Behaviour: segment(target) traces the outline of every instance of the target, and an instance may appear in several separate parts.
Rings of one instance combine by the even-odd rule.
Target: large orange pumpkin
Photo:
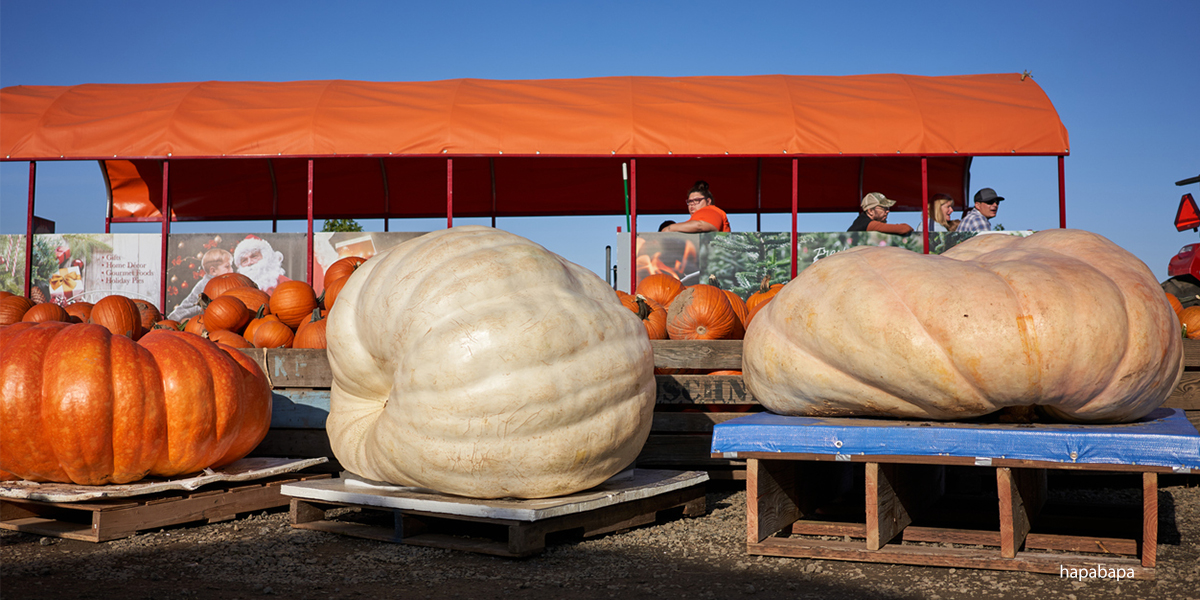
[[[140,339],[143,333],[140,310],[131,298],[118,295],[110,295],[100,300],[94,305],[91,313],[90,322],[106,327],[113,335],[124,335],[134,340]]]
[[[904,418],[960,419],[981,416],[1009,407],[1037,406],[1040,412],[1075,422],[1126,422],[1150,414],[1173,392],[1183,372],[1183,345],[1177,321],[1153,272],[1132,254],[1099,235],[1079,230],[1049,229],[1028,237],[981,234],[936,257],[893,247],[857,247],[822,259],[804,270],[753,319],[742,348],[745,385],[765,408],[777,413],[811,416],[880,416]]]
[[[718,288],[704,283],[687,288],[677,296],[670,306],[667,313],[667,327],[669,338],[675,340],[741,339],[744,334],[744,329],[738,316],[724,292]]]
[[[736,293],[731,290],[723,289],[722,290],[735,313],[744,330],[749,321],[747,305],[743,299]],[[712,286],[717,287],[717,279],[715,275],[710,275],[709,280]]]
[[[331,265],[324,273],[324,281],[328,282],[347,277],[353,273],[362,263],[366,262],[365,258],[354,256],[348,256],[340,259]]]
[[[0,299],[0,326],[10,325],[21,321],[25,313],[36,304],[24,296],[11,295]]]
[[[226,273],[212,278],[206,285],[203,294],[211,299],[219,297],[230,289],[237,287],[249,287],[257,289],[257,285],[247,276],[239,273]]]
[[[674,298],[682,292],[685,288],[681,281],[673,276],[663,273],[658,273],[647,276],[638,282],[636,292],[660,304],[665,307],[669,307]]]
[[[42,303],[34,306],[25,313],[21,320],[27,322],[38,322],[53,321],[70,322],[70,315],[62,307],[54,303]]]
[[[239,331],[245,327],[251,318],[251,314],[244,303],[238,298],[229,295],[225,295],[216,298],[209,302],[203,315],[204,327],[210,331],[222,330]]]
[[[139,344],[97,325],[53,323],[26,326],[0,337],[0,422],[0,469],[23,479],[94,485],[133,482],[149,474],[167,477],[218,467],[243,457],[265,436],[270,424],[271,394],[265,376],[250,358],[188,334],[159,330],[148,333]]]
[[[305,318],[309,316],[318,305],[316,297],[311,286],[303,281],[290,280],[279,284],[275,289],[270,301],[271,312],[277,315],[280,321],[295,330]]]

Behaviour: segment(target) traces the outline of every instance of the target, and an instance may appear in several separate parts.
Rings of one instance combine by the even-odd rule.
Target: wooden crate
[[[174,491],[134,497],[72,502],[45,502],[33,500],[0,498],[0,528],[32,534],[93,542],[101,542],[128,537],[137,533],[172,526],[198,522],[212,523],[230,520],[240,514],[290,505],[290,499],[280,493],[281,485],[326,478],[329,474],[285,474],[247,482],[211,484],[195,491]]]
[[[1170,468],[1117,465],[1095,465],[995,459],[987,466],[975,466],[973,459],[939,456],[867,456],[738,452],[747,462],[747,550],[749,554],[898,564],[1024,571],[1057,574],[1063,569],[1103,566],[1124,569],[1135,578],[1153,578],[1156,561],[1158,510],[1158,473],[1171,473]],[[1090,516],[1081,510],[1047,512],[1047,469],[1093,470],[1127,474],[1141,479],[1142,504],[1124,512],[1100,507],[1101,514]],[[995,495],[976,499],[973,511],[964,497],[945,494],[945,468],[975,468],[995,478]],[[836,495],[846,469],[857,468],[863,502]]]
[[[748,405],[759,411],[758,403],[739,376],[676,374],[656,375],[658,410],[655,415],[650,437],[636,463],[642,468],[704,469],[715,479],[744,479],[745,461],[713,457],[709,451],[714,425],[744,413],[734,412]],[[271,432],[252,456],[330,457],[327,471],[335,472],[341,468],[334,460],[323,426],[329,409],[328,392],[333,378],[324,350],[252,349],[243,351],[254,358],[268,375],[276,394]],[[652,341],[656,368],[679,369],[741,370],[742,366],[742,340],[720,340],[716,341]],[[1184,409],[1189,420],[1200,429],[1200,340],[1184,340],[1185,372],[1179,385],[1163,406]]]
[[[706,507],[704,472],[635,470],[625,482],[611,480],[597,488],[560,498],[525,500],[506,499],[490,500],[470,499],[410,488],[353,486],[354,480],[341,479],[286,486],[283,490],[291,499],[291,526],[383,541],[474,552],[507,557],[524,557],[543,552],[549,535],[573,533],[589,537],[655,522],[661,512],[678,511],[687,516],[704,515]],[[348,515],[331,516],[332,509],[357,508]]]

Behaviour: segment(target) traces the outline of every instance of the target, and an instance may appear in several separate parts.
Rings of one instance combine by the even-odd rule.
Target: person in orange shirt
[[[731,228],[725,212],[713,204],[713,198],[706,181],[697,181],[688,193],[687,206],[691,218],[686,222],[670,224],[660,229],[665,232],[699,233],[708,232],[730,232]]]

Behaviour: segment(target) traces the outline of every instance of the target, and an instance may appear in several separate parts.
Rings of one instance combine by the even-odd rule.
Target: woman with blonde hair
[[[954,232],[958,227],[960,220],[949,220],[953,213],[953,198],[945,194],[936,194],[931,200],[930,206],[931,232]]]

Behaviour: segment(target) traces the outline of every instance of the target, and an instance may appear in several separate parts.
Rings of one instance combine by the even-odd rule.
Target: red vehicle
[[[1200,242],[1184,245],[1177,254],[1171,258],[1168,267],[1169,278],[1161,284],[1165,292],[1175,295],[1185,307],[1200,304]],[[1200,211],[1191,193],[1185,193],[1181,199],[1175,220],[1175,225],[1178,231],[1189,229],[1197,230],[1200,226]],[[1177,181],[1176,186],[1183,186],[1200,183],[1200,176]]]

